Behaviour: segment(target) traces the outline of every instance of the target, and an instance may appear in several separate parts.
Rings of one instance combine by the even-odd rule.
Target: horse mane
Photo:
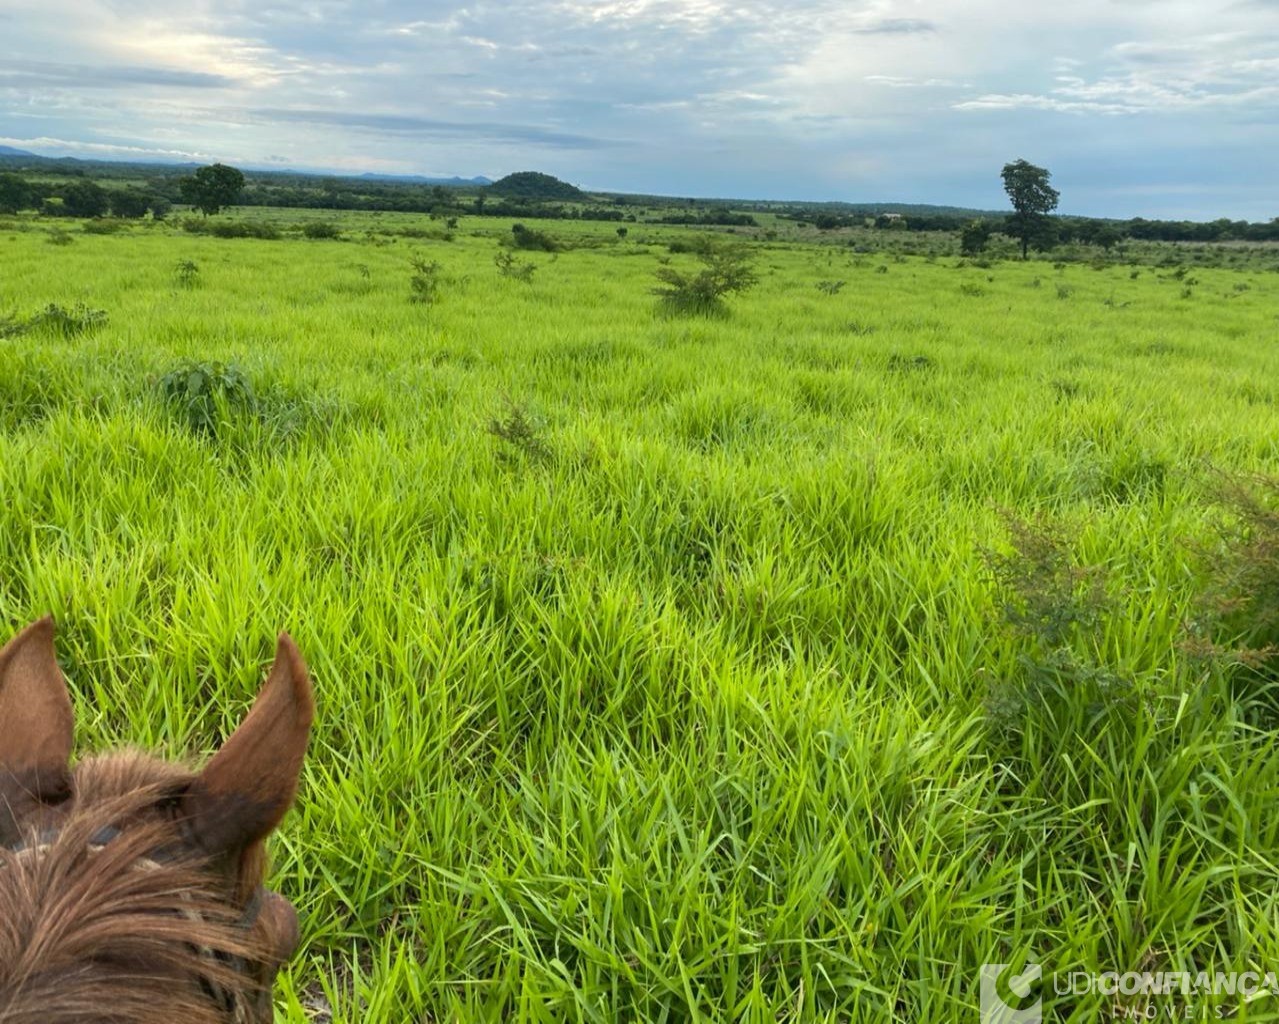
[[[233,964],[265,959],[238,921],[239,909],[229,900],[227,877],[192,851],[177,820],[156,810],[194,777],[184,769],[138,755],[127,754],[84,761],[76,769],[75,799],[56,834],[27,834],[19,849],[0,849],[0,1019],[9,1024],[223,1024],[228,1018],[209,992],[220,992],[245,1001],[259,998],[259,985]],[[120,830],[104,844],[103,827]]]

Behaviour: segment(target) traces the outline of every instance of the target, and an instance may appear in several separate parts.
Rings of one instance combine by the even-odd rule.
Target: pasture
[[[663,316],[651,292],[659,266],[695,267],[684,229],[576,223],[545,226],[564,251],[514,253],[536,267],[529,282],[502,275],[494,262],[511,222],[466,217],[453,234],[419,216],[334,214],[342,239],[301,238],[291,214],[279,240],[194,236],[169,223],[93,235],[73,226],[59,245],[34,218],[0,222],[0,317],[29,318],[51,303],[106,312],[82,331],[45,320],[0,339],[0,603],[6,635],[49,610],[58,618],[58,655],[76,694],[80,750],[129,740],[175,757],[211,751],[255,694],[277,630],[289,629],[311,666],[319,712],[298,806],[274,842],[273,884],[300,908],[305,946],[280,980],[280,1021],[975,1021],[979,965],[1034,960],[1050,971],[1274,969],[1279,947],[1279,760],[1267,720],[1240,695],[1223,663],[1190,658],[1185,643],[1211,569],[1195,552],[1219,541],[1214,474],[1274,472],[1279,461],[1279,275],[1265,269],[997,262],[986,266],[783,240],[748,243],[759,281],[720,317]],[[996,568],[1020,521],[1045,523],[1074,565],[1104,567],[1099,595],[1074,619],[1075,583],[1055,596],[1066,625],[1053,634],[1010,628]],[[1058,1003],[1053,1019],[1109,1019],[1108,998]],[[1276,1019],[1275,999],[1220,1001],[1243,1020]],[[222,400],[201,406],[200,389],[221,372],[231,381]],[[415,293],[413,257],[433,282]]]

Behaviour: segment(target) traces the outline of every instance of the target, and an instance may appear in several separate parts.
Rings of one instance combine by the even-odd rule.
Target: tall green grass
[[[1273,967],[1279,948],[1279,754],[1218,669],[1188,665],[1179,645],[1201,588],[1189,551],[1216,519],[1201,484],[1205,467],[1273,472],[1279,452],[1279,278],[1201,268],[1191,289],[1165,270],[883,260],[792,243],[754,246],[759,283],[715,319],[663,316],[651,293],[658,267],[696,268],[695,256],[666,251],[675,229],[549,224],[565,251],[523,255],[539,267],[531,284],[502,277],[492,262],[510,223],[464,219],[453,242],[393,234],[425,219],[341,215],[342,240],[207,238],[162,225],[50,246],[33,230],[0,240],[0,313],[82,303],[110,317],[74,338],[35,329],[0,340],[0,614],[8,631],[51,609],[59,620],[58,652],[76,694],[81,748],[136,743],[179,757],[209,752],[253,697],[276,629],[291,630],[312,667],[320,711],[298,808],[274,843],[276,883],[302,910],[305,946],[279,986],[278,1019],[304,1021],[327,1006],[336,1020],[711,1021],[975,1020],[979,965],[1035,959],[1049,971]],[[1097,707],[1083,689],[1009,725],[991,714],[992,696],[1025,683],[1026,640],[1005,628],[985,549],[1007,550],[1006,514],[1057,521],[1077,564],[1105,566],[1111,597],[1095,625],[1074,638],[1079,657],[1127,679],[1136,697]],[[186,361],[233,364],[253,385],[253,406],[220,408],[216,430],[195,429],[158,383]],[[411,302],[412,257],[440,264],[433,302]],[[1050,1009],[1059,1019],[1098,1020],[1113,1008],[1096,998]],[[536,449],[492,430],[518,409]],[[1274,1001],[1239,1008],[1239,1019],[1274,1019]]]

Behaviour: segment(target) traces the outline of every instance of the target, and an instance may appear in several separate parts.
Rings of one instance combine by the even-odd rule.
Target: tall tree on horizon
[[[1061,194],[1049,185],[1051,174],[1047,169],[1035,166],[1022,158],[1005,165],[1001,173],[1005,190],[1014,208],[1014,213],[1006,223],[1006,232],[1021,240],[1023,261],[1028,258],[1028,251],[1032,241],[1047,248],[1052,224],[1048,216],[1057,206]]]
[[[239,169],[220,163],[199,167],[192,176],[181,178],[178,183],[182,200],[199,209],[206,216],[218,213],[221,209],[233,205],[238,198],[245,185],[245,177]]]

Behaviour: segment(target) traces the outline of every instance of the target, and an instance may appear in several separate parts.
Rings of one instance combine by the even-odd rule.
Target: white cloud
[[[488,173],[537,168],[592,186],[699,194],[760,194],[1002,204],[996,169],[1009,155],[1036,154],[1055,164],[1103,167],[1113,180],[1140,173],[1158,198],[1158,170],[1173,158],[1196,177],[1199,198],[1216,192],[1227,205],[1248,173],[1224,157],[1247,145],[1250,166],[1279,158],[1274,126],[1279,98],[1279,4],[1249,0],[1075,0],[1070,4],[1010,4],[1005,0],[519,0],[500,5],[450,0],[282,0],[260,7],[243,0],[189,0],[180,7],[154,0],[6,0],[6,30],[0,42],[0,130],[12,136],[211,154],[252,164],[288,160],[309,166]]]

